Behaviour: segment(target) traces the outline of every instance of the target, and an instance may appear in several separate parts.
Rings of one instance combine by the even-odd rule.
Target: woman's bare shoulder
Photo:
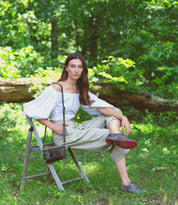
[[[56,83],[52,84],[52,86],[56,91],[61,92],[61,88],[60,84],[62,83],[58,84],[60,83]]]

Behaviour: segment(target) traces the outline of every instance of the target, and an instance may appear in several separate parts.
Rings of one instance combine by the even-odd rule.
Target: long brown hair
[[[81,76],[77,81],[77,87],[79,90],[80,98],[80,103],[86,105],[90,105],[89,97],[88,93],[89,89],[89,85],[88,76],[87,77],[88,71],[87,66],[85,60],[85,58],[79,53],[74,53],[70,55],[69,55],[66,60],[64,66],[61,77],[58,81],[63,81],[67,80],[68,76],[68,72],[66,71],[66,67],[68,66],[70,61],[73,59],[80,59],[82,63],[83,67],[83,71]]]

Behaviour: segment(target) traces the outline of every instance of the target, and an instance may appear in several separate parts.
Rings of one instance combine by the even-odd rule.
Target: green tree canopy
[[[177,34],[176,30],[178,13],[178,2],[171,0],[144,0],[125,0],[121,1],[117,0],[92,0],[86,1],[82,0],[64,1],[51,0],[43,1],[44,0],[8,1],[4,0],[0,2],[0,31],[1,39],[0,43],[1,49],[1,54],[2,70],[0,71],[1,77],[24,77],[30,74],[34,74],[38,68],[59,67],[62,58],[72,52],[81,52],[85,57],[90,68],[91,67],[99,65],[110,56],[117,58],[129,59],[135,62],[133,71],[135,75],[139,74],[134,83],[142,85],[142,88],[164,97],[171,98],[175,98],[177,89],[176,79],[177,73]],[[114,77],[124,77],[119,67]],[[8,72],[13,68],[13,74]],[[26,53],[22,55],[22,50]]]

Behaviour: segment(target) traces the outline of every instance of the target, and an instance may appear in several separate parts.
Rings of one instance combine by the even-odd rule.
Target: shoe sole
[[[112,140],[108,138],[109,139],[106,139],[107,144],[112,145],[116,145],[124,149],[131,149],[137,146],[137,142],[133,140],[129,141],[120,141]]]

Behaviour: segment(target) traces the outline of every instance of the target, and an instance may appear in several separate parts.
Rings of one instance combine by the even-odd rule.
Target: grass
[[[161,120],[166,119],[165,125],[170,128],[168,130],[157,125],[158,120],[151,113],[147,113],[142,119],[131,121],[132,129],[132,133],[130,137],[138,141],[138,146],[130,151],[126,156],[128,173],[131,180],[143,187],[150,189],[150,193],[140,194],[121,193],[120,186],[120,179],[117,173],[115,166],[111,161],[109,153],[104,154],[90,153],[74,150],[75,153],[91,183],[87,185],[81,180],[64,185],[65,191],[60,191],[52,178],[50,185],[45,177],[36,178],[27,180],[24,191],[20,194],[19,191],[26,145],[28,125],[26,121],[20,104],[4,104],[0,106],[1,110],[0,121],[0,141],[1,145],[0,154],[0,204],[5,205],[17,204],[52,205],[60,204],[61,205],[81,204],[86,205],[150,205],[178,205],[177,168],[178,161],[177,154],[177,140],[175,115],[169,115],[169,118],[163,115]],[[66,180],[75,177],[80,177],[72,161],[69,157],[67,160],[56,162],[54,165],[62,180]],[[31,154],[28,170],[28,174],[35,174],[47,170],[47,169],[40,154]],[[34,138],[31,143],[35,143]]]

